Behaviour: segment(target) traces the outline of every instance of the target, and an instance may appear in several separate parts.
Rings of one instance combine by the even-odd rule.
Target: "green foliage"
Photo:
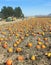
[[[0,11],[0,19],[1,17],[2,19],[3,15]]]
[[[11,17],[14,16],[18,18],[23,17],[24,17],[24,13],[23,15],[22,11],[20,7],[16,7],[14,10],[12,7],[8,7],[4,6],[1,10],[2,15],[3,13],[3,18]]]
[[[23,15],[22,11],[20,7],[16,7],[14,11],[15,15],[14,13],[14,16],[19,18],[20,17]]]

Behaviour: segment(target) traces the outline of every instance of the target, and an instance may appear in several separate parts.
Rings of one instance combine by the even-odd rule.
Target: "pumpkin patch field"
[[[51,18],[28,18],[30,19],[19,21],[21,22],[14,22],[16,23],[11,22],[13,23],[4,24],[0,25],[0,65],[51,65]]]

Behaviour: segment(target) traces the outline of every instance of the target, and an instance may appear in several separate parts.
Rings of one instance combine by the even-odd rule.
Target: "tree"
[[[24,17],[24,13],[23,15],[22,11],[20,7],[16,7],[14,10],[12,7],[8,7],[4,6],[1,10],[2,15],[3,13],[3,18],[11,17],[14,16],[18,18],[20,17]]]
[[[0,11],[0,19],[1,17],[2,19],[3,15]]]
[[[6,7],[4,6],[1,11],[2,15],[3,13],[4,18],[6,18],[10,16],[13,16],[14,12],[13,8],[11,7]]]
[[[4,19],[6,17],[7,17],[6,14],[6,7],[4,6],[1,11],[1,14],[2,12]],[[4,17],[4,16],[5,16],[5,17]]]
[[[8,16],[13,16],[14,15],[14,11],[12,7],[7,7],[7,12]]]
[[[14,16],[18,18],[22,16],[23,16],[23,15],[22,11],[20,7],[16,7],[14,11]]]

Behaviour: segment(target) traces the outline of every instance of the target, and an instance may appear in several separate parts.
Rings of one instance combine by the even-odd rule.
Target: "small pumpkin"
[[[38,32],[39,35],[41,35],[41,32]]]
[[[38,41],[38,44],[40,45],[44,44],[42,42]]]
[[[3,41],[3,38],[0,38],[0,41]]]
[[[8,52],[11,53],[13,52],[13,49],[12,48],[8,48]]]
[[[28,43],[27,45],[28,47],[32,47],[33,46],[32,43]]]
[[[41,33],[44,37],[45,33],[44,32]]]
[[[19,37],[19,35],[20,34],[16,33],[16,36]]]
[[[51,32],[48,33],[51,34]]]
[[[15,43],[19,45],[21,43],[17,40]]]
[[[6,62],[6,65],[12,65],[12,62],[14,62],[10,59],[9,58]]]
[[[7,33],[5,32],[1,32],[1,34],[5,35]]]
[[[41,41],[40,37],[39,39],[38,37],[38,41]]]
[[[23,36],[19,37],[22,39],[20,40],[24,40],[24,37]]]
[[[44,44],[41,46],[43,50],[44,48],[45,50],[46,46]]]
[[[17,60],[20,61],[24,61],[24,57],[20,55],[20,56],[17,57]]]
[[[21,39],[19,39],[19,42],[21,42]]]
[[[30,35],[27,33],[24,35],[27,37]]]
[[[48,53],[46,51],[45,55],[47,56]]]
[[[51,57],[51,52],[50,52],[46,54],[48,55],[46,56]]]
[[[48,57],[51,57],[51,52],[47,52],[44,54]]]
[[[12,45],[15,47],[18,45],[15,43]]]
[[[49,29],[51,32],[51,27]]]
[[[44,38],[44,41],[48,41],[48,38]]]
[[[36,46],[37,49],[41,49],[41,46],[39,45]]]
[[[7,48],[8,47],[7,43],[4,43],[3,46],[3,48]]]
[[[16,48],[16,52],[21,52],[22,50],[22,48]]]
[[[35,61],[36,60],[36,56],[34,55],[32,55],[31,58],[31,60]]]
[[[36,36],[35,32],[33,35],[34,36]]]

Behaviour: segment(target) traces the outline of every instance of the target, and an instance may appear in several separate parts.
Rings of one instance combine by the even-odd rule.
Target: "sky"
[[[42,15],[49,15],[47,14],[51,13],[51,0],[0,0],[0,12],[3,6],[10,6],[14,8],[19,6],[20,8],[21,6],[22,12],[23,12],[25,16],[29,16]]]

